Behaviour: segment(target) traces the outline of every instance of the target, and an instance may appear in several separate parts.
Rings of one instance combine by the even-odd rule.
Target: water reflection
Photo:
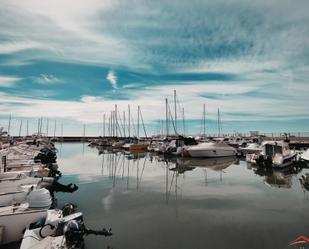
[[[128,248],[140,249],[165,248],[177,249],[188,248],[248,248],[248,246],[255,248],[287,248],[289,242],[299,235],[307,232],[309,225],[309,201],[304,198],[304,191],[308,192],[300,183],[299,178],[309,172],[307,168],[283,172],[271,171],[262,171],[234,158],[210,159],[200,159],[166,158],[150,153],[131,154],[123,151],[96,150],[77,144],[63,144],[62,156],[59,160],[59,164],[63,172],[63,181],[73,181],[79,185],[80,189],[70,197],[64,195],[59,197],[60,202],[65,203],[74,200],[84,214],[88,225],[96,228],[102,226],[113,227],[115,236],[107,240],[96,238],[86,239],[88,249],[106,248],[108,245],[115,249]]]

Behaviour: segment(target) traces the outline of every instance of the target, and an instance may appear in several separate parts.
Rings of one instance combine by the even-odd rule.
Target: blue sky
[[[182,117],[181,108],[185,109],[187,133],[198,133],[204,103],[206,107],[208,132],[216,132],[217,107],[221,112],[224,132],[258,130],[265,132],[298,131],[308,131],[309,119],[308,97],[309,61],[309,2],[305,0],[289,1],[285,0],[251,1],[243,0],[157,1],[143,0],[127,1],[93,0],[89,1],[77,0],[0,0],[0,125],[7,127],[8,115],[12,115],[12,133],[18,133],[20,121],[24,120],[22,133],[25,133],[25,122],[29,120],[31,132],[36,130],[38,118],[44,117],[44,126],[57,120],[58,126],[62,121],[66,135],[81,135],[85,123],[89,135],[102,134],[102,115],[108,116],[116,103],[121,115],[131,105],[133,120],[137,115],[136,107],[140,104],[149,134],[159,130],[158,121],[164,118],[164,99],[168,98],[172,103],[173,89],[177,89],[178,103],[178,117]]]

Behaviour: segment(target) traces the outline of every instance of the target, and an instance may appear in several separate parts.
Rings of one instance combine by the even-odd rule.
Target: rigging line
[[[137,124],[136,123],[134,123],[134,120],[132,114],[131,114],[131,127],[133,127],[133,132],[135,134],[136,137],[137,132],[136,132],[136,127],[135,126],[137,126]],[[134,125],[135,124],[135,125]]]
[[[146,128],[145,127],[142,114],[141,109],[139,109],[140,113],[141,120],[142,122],[143,128],[146,138],[147,138]]]
[[[140,184],[142,179],[142,178],[145,167],[146,163],[146,158],[147,160],[146,156],[143,164],[143,166],[142,170],[139,180]]]
[[[177,95],[176,98],[176,102],[178,105],[178,110],[181,115],[181,111],[183,107],[183,105],[181,105],[181,103]]]
[[[168,201],[171,194],[171,190],[173,183],[175,175],[175,171],[174,170],[173,175],[170,186],[168,193]]]
[[[125,120],[123,119],[122,121],[121,116],[119,110],[117,109],[119,120],[120,125],[119,126],[121,125],[123,130],[125,136]],[[119,128],[121,131],[120,127]]]
[[[120,137],[122,137],[121,126],[120,128],[121,122],[121,118],[119,114],[118,116],[119,113],[117,108],[117,112],[115,113],[116,117],[116,124],[118,131],[120,135]]]
[[[170,117],[172,122],[173,128],[175,132],[176,135],[179,135],[176,130],[175,124],[173,118],[170,108],[169,104],[168,103],[168,108]]]

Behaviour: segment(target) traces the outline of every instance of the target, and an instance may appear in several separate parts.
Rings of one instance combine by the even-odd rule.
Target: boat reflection
[[[282,169],[267,169],[260,167],[254,168],[253,170],[257,175],[264,176],[264,183],[268,186],[275,188],[286,188],[288,189],[292,187],[292,180],[293,176],[296,176],[303,169],[295,167],[293,165]]]
[[[304,198],[309,201],[309,173],[305,173],[307,174],[301,175],[301,178],[299,178],[300,184],[304,194]]]
[[[215,171],[221,171],[227,168],[233,164],[238,164],[239,162],[237,158],[235,157],[222,157],[220,158],[203,158],[205,159],[199,158],[177,158],[176,165],[183,167],[196,168],[196,167],[201,168],[208,168]]]

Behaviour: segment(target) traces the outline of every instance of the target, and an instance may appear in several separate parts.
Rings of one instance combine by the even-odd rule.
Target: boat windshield
[[[277,145],[266,144],[265,147],[266,156],[267,155],[272,156],[278,153],[281,154],[282,154],[282,147]]]

